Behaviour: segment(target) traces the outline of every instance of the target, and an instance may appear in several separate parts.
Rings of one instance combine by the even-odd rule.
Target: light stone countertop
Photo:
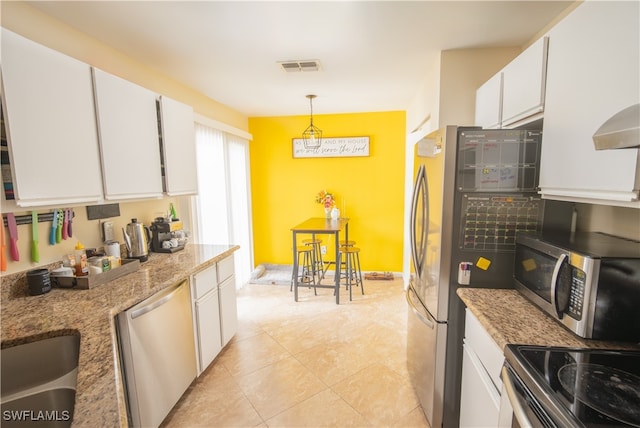
[[[631,343],[600,341],[580,338],[553,319],[528,300],[515,289],[500,289],[460,288],[456,292],[465,305],[478,319],[483,326],[502,350],[508,344],[522,344],[587,348],[630,349],[640,349],[640,345]]]
[[[184,250],[171,254],[151,253],[148,261],[142,263],[139,270],[92,289],[82,290],[54,288],[51,292],[38,296],[29,296],[26,291],[26,272],[2,276],[0,306],[2,348],[62,334],[80,334],[80,351],[73,426],[127,426],[126,407],[118,361],[117,344],[114,316],[165,288],[173,285],[233,254],[240,247],[231,245],[208,245],[188,244]],[[46,364],[46,355],[41,363]]]

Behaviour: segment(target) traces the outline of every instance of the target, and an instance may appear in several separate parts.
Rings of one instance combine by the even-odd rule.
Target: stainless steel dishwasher
[[[196,361],[190,291],[188,281],[183,281],[175,286],[161,291],[151,297],[121,313],[116,316],[122,365],[123,367],[130,425],[137,427],[157,427],[163,420],[196,376]]]

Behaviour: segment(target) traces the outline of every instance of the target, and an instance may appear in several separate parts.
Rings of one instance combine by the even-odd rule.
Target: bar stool
[[[313,247],[309,246],[298,246],[296,249],[296,254],[298,267],[298,271],[293,270],[290,289],[292,292],[296,277],[298,274],[298,284],[308,284],[310,289],[312,284],[314,288],[314,294],[317,295],[315,276],[313,268],[312,256],[313,252]]]
[[[344,246],[340,248],[339,262],[342,264],[342,256],[345,255],[345,272],[346,286],[349,290],[350,302],[352,299],[352,285],[360,286],[362,294],[364,295],[364,290],[361,271],[359,256],[360,249],[357,247]]]
[[[339,242],[340,250],[344,247],[351,247],[355,246],[356,242],[356,241],[352,240],[348,240],[348,241],[344,240],[340,240]],[[346,278],[346,274],[343,272],[346,272],[346,259],[341,262],[340,268],[342,273],[341,274],[341,278]]]
[[[313,274],[317,276],[317,280],[319,284],[324,277],[324,264],[323,260],[322,255],[321,245],[323,241],[321,239],[317,239],[305,239],[301,242],[306,246],[311,246],[313,249],[312,254],[312,258]]]

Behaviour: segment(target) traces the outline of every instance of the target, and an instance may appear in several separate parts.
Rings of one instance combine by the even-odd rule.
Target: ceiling
[[[522,46],[573,2],[565,1],[283,1],[28,1],[30,5],[166,75],[249,117],[309,114],[309,102],[304,95],[317,94],[313,104],[314,114],[406,110],[440,51],[452,49]],[[322,68],[316,72],[284,72],[277,62],[292,60],[318,60]]]

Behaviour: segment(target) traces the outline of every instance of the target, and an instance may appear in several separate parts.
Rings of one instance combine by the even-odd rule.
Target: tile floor
[[[401,278],[391,281],[364,281],[365,296],[354,288],[353,301],[349,301],[347,292],[341,291],[341,305],[336,305],[331,289],[318,289],[318,297],[311,290],[301,287],[299,302],[295,302],[288,286],[248,284],[238,291],[239,331],[204,373],[194,382],[162,424],[166,427],[429,427],[408,379],[405,354],[407,309]]]

